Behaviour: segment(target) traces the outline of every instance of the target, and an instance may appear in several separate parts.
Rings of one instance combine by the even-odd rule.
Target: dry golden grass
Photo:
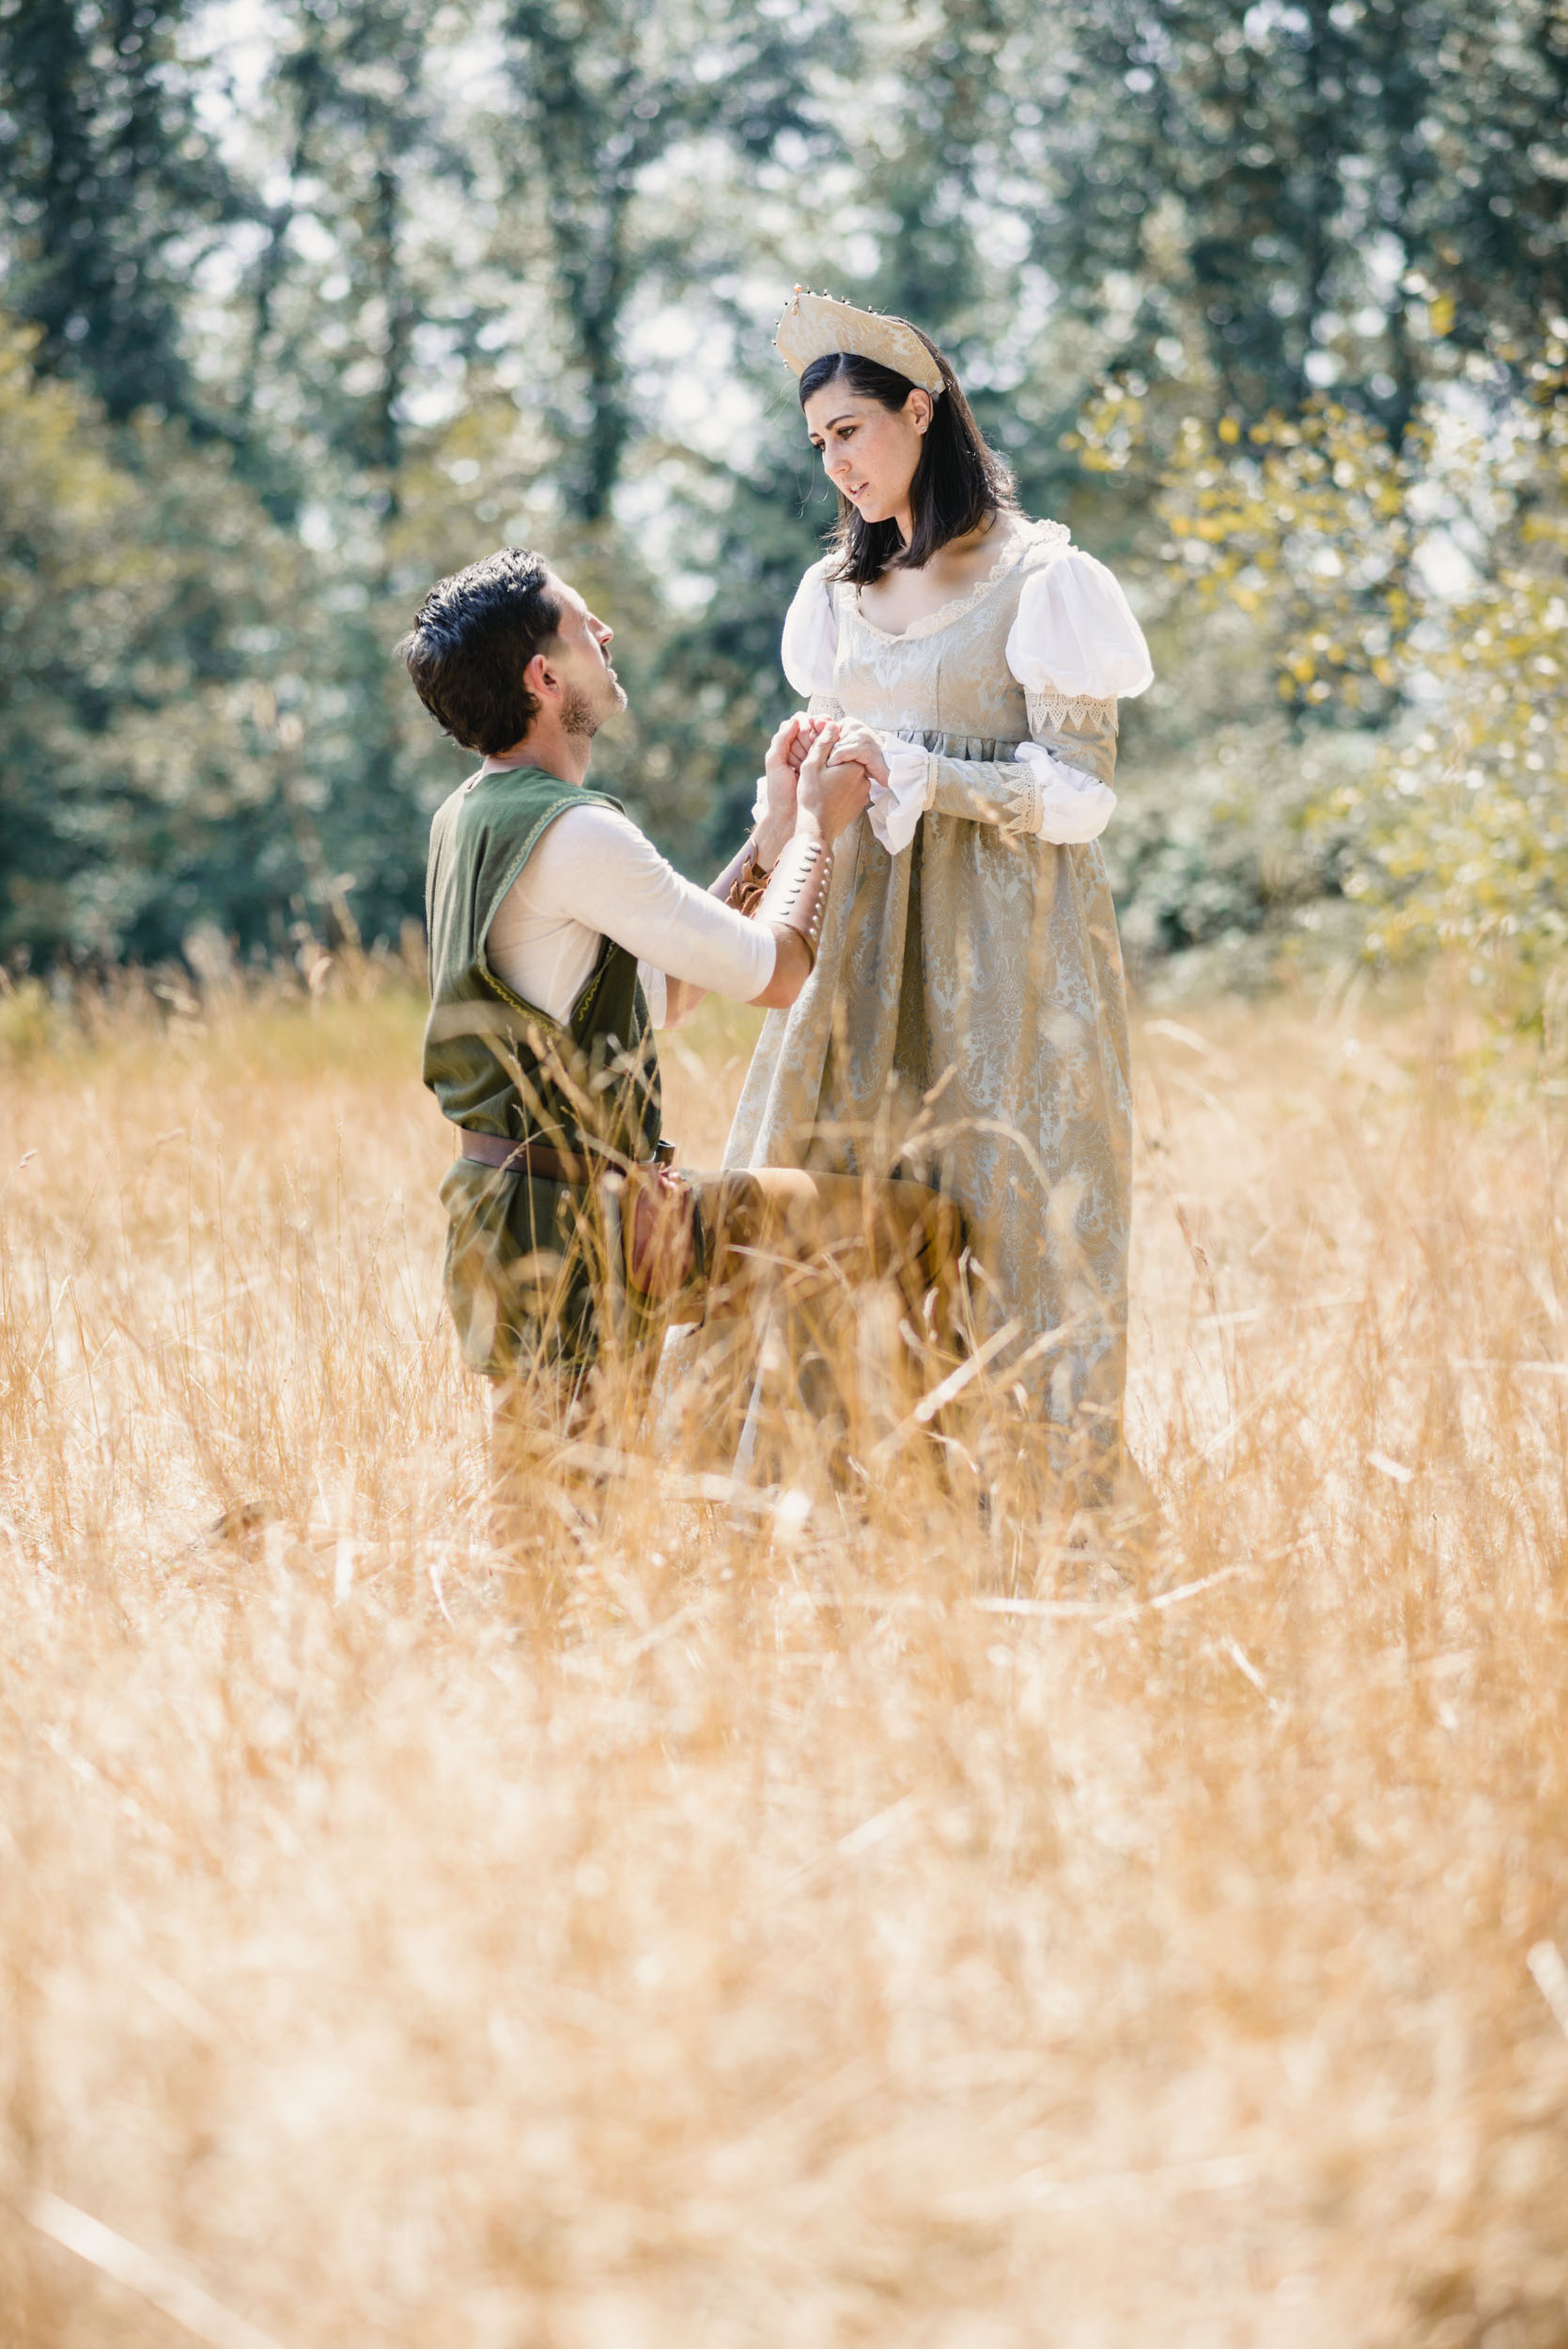
[[[417,1009],[391,990],[366,1001],[117,1022],[0,1076],[0,2337],[13,2349],[145,2349],[192,2337],[299,2349],[586,2349],[1371,2344],[1554,2349],[1568,2341],[1568,1983],[1542,1945],[1568,1948],[1562,1103],[1516,1052],[1471,1065],[1439,1003],[1390,1019],[1352,1003],[1188,1014],[1142,1033],[1133,1428],[1162,1512],[1153,1552],[1070,1551],[908,1463],[860,1503],[691,1500],[649,1471],[593,1488],[544,1474],[526,1559],[491,1547],[481,1395],[455,1368],[436,1279],[446,1137],[412,1079]],[[713,1022],[670,1055],[671,1125],[693,1159],[714,1155],[739,1073],[744,1030]]]

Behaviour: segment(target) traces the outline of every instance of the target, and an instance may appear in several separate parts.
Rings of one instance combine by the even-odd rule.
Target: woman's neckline
[[[859,586],[854,589],[855,611],[862,625],[883,640],[896,644],[926,635],[952,624],[1005,578],[1040,541],[1042,532],[1060,532],[1063,541],[1069,535],[1061,523],[1023,521],[1016,539],[998,555],[987,572],[968,590],[912,620],[902,631],[884,629],[864,612]]]

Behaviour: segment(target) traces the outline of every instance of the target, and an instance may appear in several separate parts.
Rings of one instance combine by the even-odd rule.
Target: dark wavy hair
[[[529,661],[558,635],[562,614],[560,600],[549,591],[550,569],[543,556],[528,549],[507,547],[435,583],[421,604],[412,630],[397,648],[422,702],[446,732],[464,747],[489,756],[500,754],[525,739],[537,712],[538,701],[522,681]]]
[[[1011,468],[986,443],[948,359],[926,335],[914,329],[939,368],[944,389],[936,398],[910,491],[912,531],[908,546],[903,546],[895,521],[866,523],[841,491],[830,576],[860,585],[874,583],[892,568],[922,568],[939,548],[1017,504]],[[835,352],[813,360],[802,372],[799,384],[800,405],[842,377],[853,392],[893,412],[901,410],[914,385],[898,371],[859,354]]]

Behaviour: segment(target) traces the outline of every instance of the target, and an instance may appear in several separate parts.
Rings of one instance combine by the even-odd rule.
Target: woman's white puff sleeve
[[[818,563],[805,572],[786,614],[782,639],[782,665],[791,688],[804,697],[831,692],[837,644],[836,622],[822,564]]]
[[[1009,669],[1029,694],[1052,700],[1101,702],[1141,694],[1154,680],[1145,640],[1118,582],[1108,568],[1083,552],[1073,550],[1026,579],[1004,652]]]
[[[1006,646],[1007,664],[1028,696],[1032,726],[1036,732],[1091,713],[1085,705],[1105,705],[1143,692],[1154,679],[1146,644],[1119,583],[1104,565],[1075,549],[1026,580]],[[1034,740],[1026,740],[1014,754],[1030,768],[1031,805],[1024,828],[1057,845],[1084,843],[1102,833],[1117,802],[1109,784],[1082,771]],[[1107,712],[1113,732],[1114,709]]]
[[[825,558],[805,571],[784,619],[780,656],[787,682],[803,699],[831,692],[837,639],[836,622],[824,575]],[[768,814],[768,787],[766,775],[758,777],[752,814],[753,824],[760,824]]]

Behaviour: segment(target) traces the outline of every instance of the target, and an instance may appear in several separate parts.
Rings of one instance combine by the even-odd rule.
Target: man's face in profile
[[[578,592],[551,573],[549,589],[559,602],[561,616],[557,636],[547,657],[564,683],[562,723],[567,732],[591,738],[607,719],[627,707],[627,696],[608,656],[613,631],[592,613]]]

